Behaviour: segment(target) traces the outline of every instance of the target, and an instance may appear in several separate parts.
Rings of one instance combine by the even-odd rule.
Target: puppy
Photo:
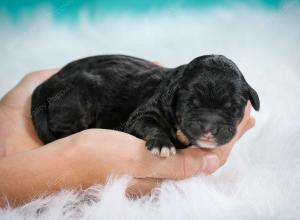
[[[243,117],[246,104],[249,99],[255,110],[259,110],[260,106],[259,98],[256,92],[246,81],[239,69],[232,61],[221,55],[209,55],[197,57],[189,63],[175,68],[164,68],[146,60],[122,55],[104,55],[81,59],[67,65],[54,75],[35,89],[32,96],[32,120],[38,135],[45,144],[55,140],[89,128],[95,128],[116,129],[133,135],[146,141],[146,146],[153,154],[167,157],[176,153],[176,149],[181,149],[193,145],[205,148],[213,148],[227,143],[234,137],[239,123]]]

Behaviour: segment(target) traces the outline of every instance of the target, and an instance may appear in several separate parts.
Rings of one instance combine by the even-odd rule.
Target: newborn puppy
[[[197,57],[189,63],[175,68],[164,68],[146,60],[122,55],[106,55],[86,58],[70,63],[46,81],[36,88],[32,96],[32,120],[38,135],[45,144],[55,140],[89,128],[95,128],[116,129],[133,135],[146,141],[146,146],[153,154],[165,157],[176,153],[176,149],[181,149],[193,145],[205,148],[213,148],[229,142],[235,135],[237,126],[242,119],[247,101],[250,100],[255,110],[259,110],[260,103],[256,91],[247,83],[239,69],[232,61],[221,55],[210,55]]]

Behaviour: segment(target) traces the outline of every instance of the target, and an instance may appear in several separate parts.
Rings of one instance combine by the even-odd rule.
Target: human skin
[[[37,197],[65,189],[86,188],[95,184],[104,184],[110,175],[130,175],[134,178],[128,192],[132,194],[147,193],[157,186],[164,180],[168,179],[172,180],[183,179],[202,173],[207,175],[212,173],[225,163],[231,151],[233,146],[244,133],[255,125],[255,119],[250,115],[251,105],[247,104],[245,115],[238,128],[236,136],[227,144],[215,149],[190,148],[178,151],[176,155],[169,158],[160,158],[152,155],[145,147],[145,142],[131,135],[117,131],[101,129],[89,129],[45,145],[38,138],[34,130],[30,115],[31,101],[30,97],[33,91],[39,84],[58,71],[58,69],[33,72],[25,76],[18,85],[6,94],[0,101],[0,206],[5,207],[9,201],[11,206],[21,205]]]

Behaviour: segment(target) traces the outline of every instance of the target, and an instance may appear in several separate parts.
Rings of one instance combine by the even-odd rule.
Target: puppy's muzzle
[[[218,146],[218,145],[215,139],[213,134],[211,132],[207,132],[205,133],[199,137],[195,144],[200,147],[203,148],[214,148]],[[178,140],[182,143],[186,145],[192,144],[191,143],[190,141],[186,136],[181,130],[177,130],[177,131],[176,135]]]

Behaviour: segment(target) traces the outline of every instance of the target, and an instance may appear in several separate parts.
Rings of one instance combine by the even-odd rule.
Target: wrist
[[[77,186],[79,187],[85,188],[95,184],[99,184],[105,183],[107,177],[106,173],[108,166],[107,161],[110,162],[109,159],[105,160],[105,152],[101,152],[101,142],[99,144],[92,133],[87,130],[75,134],[60,140],[64,141],[64,147],[62,150],[62,156],[63,160],[67,161],[67,166],[72,174],[73,182],[76,182]],[[98,134],[98,138],[102,139],[101,138],[101,134]]]
[[[63,164],[61,168],[63,173],[62,177],[67,177],[66,184],[61,187],[74,188],[84,188],[91,185],[91,182],[89,176],[89,169],[88,162],[84,156],[83,147],[74,141],[75,138],[72,136],[61,139],[51,143],[49,147],[56,147],[57,149],[56,156],[59,164]]]
[[[144,141],[124,133],[111,130],[99,129],[89,129],[71,136],[70,137],[72,147],[68,153],[72,159],[70,159],[76,168],[76,169],[81,170],[84,175],[84,179],[88,185],[98,183],[102,184],[105,183],[108,177],[113,174],[118,175],[130,175],[135,176],[141,168],[143,163],[142,162],[146,150],[144,146]]]

